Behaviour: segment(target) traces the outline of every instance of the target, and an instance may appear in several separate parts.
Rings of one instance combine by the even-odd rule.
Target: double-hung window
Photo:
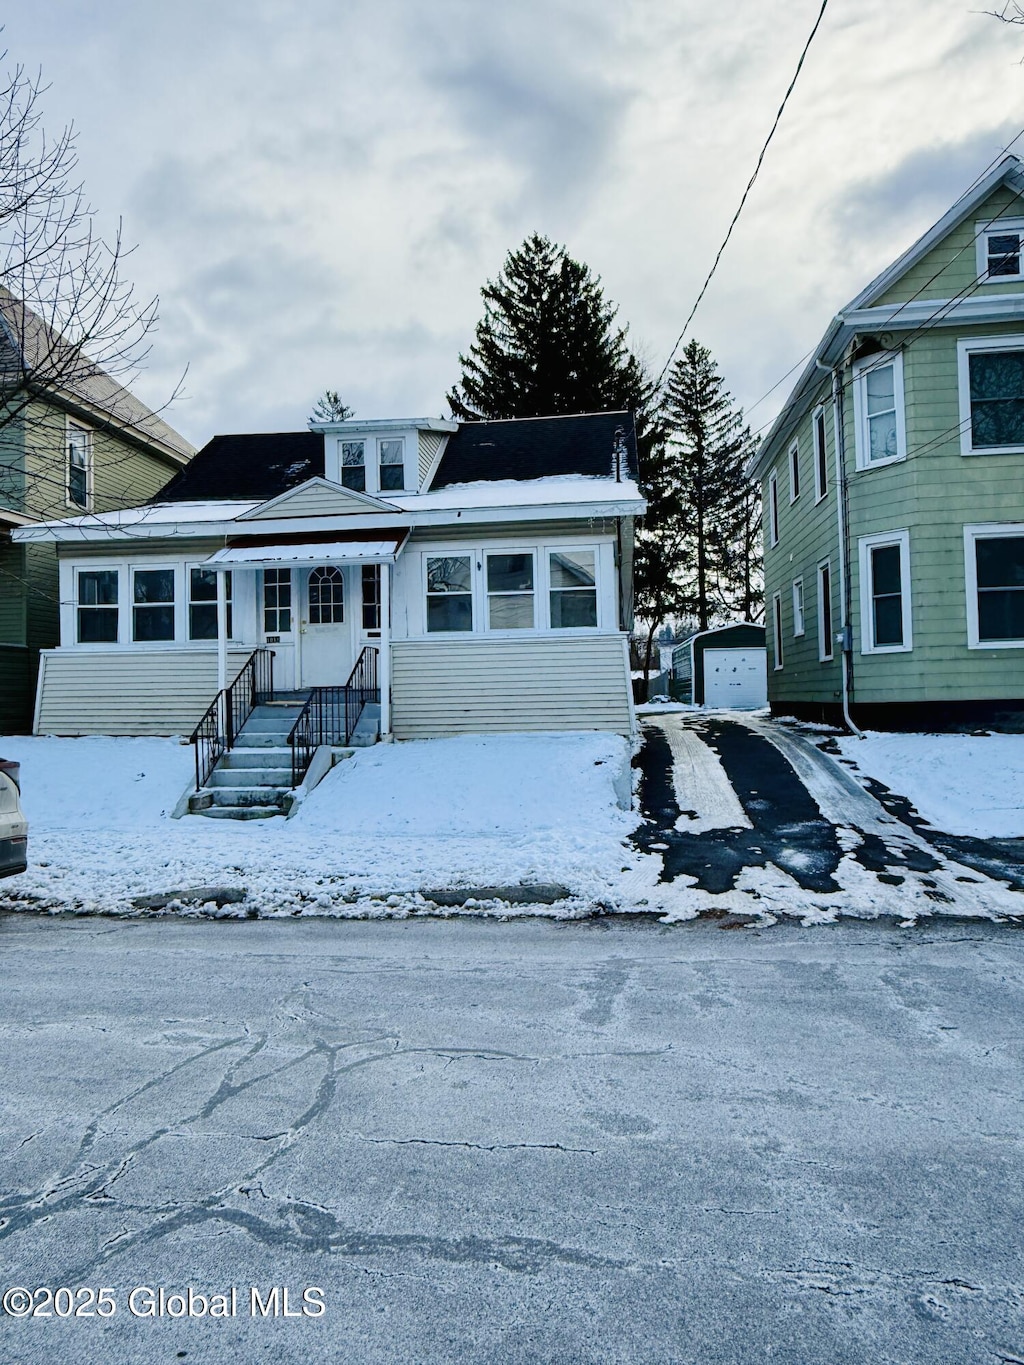
[[[276,568],[266,568],[263,574],[263,604],[264,632],[267,637],[278,637],[291,631],[292,627],[292,581],[290,569]]]
[[[131,637],[137,642],[172,641],[175,637],[175,571],[173,566],[147,569],[136,568],[132,572],[133,632]]]
[[[427,555],[426,560],[426,626],[428,632],[473,631],[473,556],[469,554],[439,556]]]
[[[67,505],[85,510],[89,508],[91,499],[92,467],[92,456],[91,433],[85,428],[69,422],[67,426]]]
[[[774,593],[772,601],[773,647],[773,667],[777,671],[782,670],[784,661],[783,644],[782,598],[780,593]]]
[[[812,415],[812,429],[815,481],[815,502],[820,501],[826,496],[828,489],[828,478],[826,432],[824,408],[819,406]]]
[[[191,567],[188,572],[188,594],[189,639],[194,640],[216,640],[218,636],[217,595],[217,575],[215,570],[202,567]],[[232,638],[232,576],[230,571],[225,571],[226,618],[226,638]]]
[[[818,592],[817,609],[818,631],[818,651],[819,661],[826,662],[833,659],[833,644],[831,567],[829,561],[824,561],[817,566],[817,582]]]
[[[800,497],[800,479],[799,446],[795,440],[791,445],[788,452],[789,466],[789,503],[793,503]]]
[[[981,283],[990,282],[999,283],[1007,281],[1024,279],[1022,247],[1024,247],[1024,218],[1006,218],[976,224],[977,274]]]
[[[552,550],[549,554],[549,599],[551,629],[597,627],[597,613],[596,553],[593,549]]]
[[[795,638],[805,635],[803,578],[797,578],[792,584],[793,618],[793,634]]]
[[[528,552],[486,554],[486,576],[488,628],[494,630],[533,629],[535,622],[534,589],[534,556]]]
[[[862,653],[909,651],[912,647],[912,628],[910,595],[909,532],[903,530],[862,537],[859,542]]]
[[[769,547],[775,547],[779,541],[779,523],[778,484],[777,471],[773,469],[769,475],[768,484],[768,512]]]
[[[1024,337],[1004,337],[958,341],[961,450],[962,455],[1024,452]]]
[[[882,352],[855,364],[853,382],[855,423],[856,463],[858,470],[891,463],[906,458],[902,353]]]
[[[405,443],[403,438],[389,438],[378,440],[379,466],[379,478],[378,487],[381,492],[392,491],[400,491],[404,489],[404,447]]]
[[[974,648],[1024,647],[1024,524],[991,524],[964,527],[968,607],[969,645]]]
[[[339,449],[341,480],[343,486],[357,492],[366,492],[365,440],[344,440],[339,442]]]
[[[77,570],[77,641],[83,644],[118,643],[118,571],[114,569]]]

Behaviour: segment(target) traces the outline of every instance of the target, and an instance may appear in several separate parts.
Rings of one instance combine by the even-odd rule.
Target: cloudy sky
[[[561,242],[598,272],[640,352],[659,370],[711,263],[820,4],[816,0],[214,0],[42,0],[7,9],[7,58],[44,71],[48,126],[76,122],[85,187],[108,226],[122,216],[127,237],[139,244],[127,267],[141,294],[160,294],[160,328],[136,392],[158,406],[187,363],[186,393],[167,418],[197,445],[219,431],[299,429],[322,389],[337,386],[360,416],[439,415],[480,312],[479,286],[498,272],[506,252],[535,229]],[[835,310],[932,222],[1024,125],[1024,30],[997,24],[975,0],[832,0],[751,199],[692,329],[716,354],[731,390],[748,409],[809,350]],[[771,418],[785,385],[749,413],[754,427]]]

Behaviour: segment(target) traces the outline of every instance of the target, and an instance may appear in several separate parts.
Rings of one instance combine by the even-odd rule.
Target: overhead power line
[[[784,111],[798,79],[810,47],[824,16],[829,0],[822,0],[819,12],[803,47],[793,75],[756,162],[753,172],[746,186],[707,276],[687,319],[658,378],[656,388],[660,387],[689,328],[691,322],[716,272],[719,263],[758,176],[767,151],[781,120]]]

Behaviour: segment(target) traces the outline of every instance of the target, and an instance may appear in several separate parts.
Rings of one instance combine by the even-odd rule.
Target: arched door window
[[[309,624],[329,624],[344,622],[344,588],[342,571],[337,565],[312,568],[309,579]]]

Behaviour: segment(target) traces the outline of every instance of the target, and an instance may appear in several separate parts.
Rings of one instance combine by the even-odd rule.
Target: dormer
[[[364,421],[351,419],[342,422],[310,423],[310,430],[323,434],[325,476],[328,481],[358,493],[386,497],[392,493],[421,491],[428,485],[449,436],[458,429],[458,422],[436,419],[395,419]]]

